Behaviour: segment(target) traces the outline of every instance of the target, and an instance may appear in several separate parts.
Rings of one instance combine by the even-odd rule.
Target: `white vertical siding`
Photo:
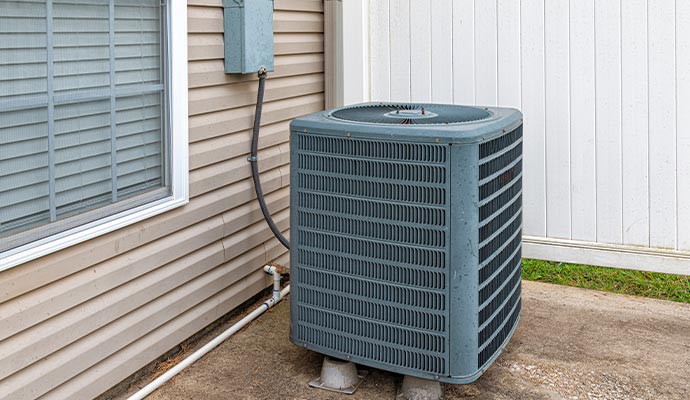
[[[526,237],[554,240],[554,246],[592,244],[640,246],[656,251],[690,251],[690,105],[690,3],[683,0],[481,0],[393,0],[370,2],[370,97],[361,100],[428,101],[460,104],[519,107],[525,115],[524,230]],[[635,265],[632,255],[607,258],[607,264]],[[599,248],[589,254],[605,251]]]
[[[690,22],[690,1],[678,1],[676,7],[676,81],[677,116],[676,126],[677,132],[676,154],[677,160],[677,204],[678,238],[677,247],[683,249],[690,249],[690,111]]]
[[[389,43],[391,54],[390,81],[390,91],[391,101],[411,101],[411,43],[413,40],[410,23],[410,0],[390,0],[389,19],[390,38]],[[417,51],[417,45],[414,50]]]
[[[454,0],[453,3],[452,35],[453,71],[453,101],[464,104],[475,104],[475,88],[476,84],[475,75],[475,45],[474,0]],[[380,43],[373,41],[371,43],[372,47],[377,47],[381,45]]]
[[[520,109],[522,104],[521,75],[522,70],[521,65],[521,22],[520,18],[515,18],[516,15],[520,16],[520,3],[512,0],[498,0],[497,5],[497,24],[502,28],[498,30],[498,47],[497,54],[502,55],[498,59],[498,105],[502,107],[510,107]]]
[[[370,98],[385,101],[389,101],[391,96],[390,85],[391,61],[391,53],[390,42],[391,34],[390,29],[389,0],[378,0],[371,3],[369,26],[370,32],[370,42],[380,44],[378,45],[371,45],[370,52],[370,71],[369,76],[371,77],[370,88]],[[343,22],[347,25],[347,20]]]
[[[545,146],[546,160],[546,212],[547,236],[565,238],[570,237],[571,227],[570,142],[570,73],[569,44],[570,40],[569,11],[569,0],[553,0],[545,2],[545,43],[544,47],[545,57],[545,75],[550,78],[546,80],[545,91],[545,128],[547,133]]]
[[[546,163],[545,146],[545,117],[546,113],[545,92],[545,60],[544,17],[545,13],[543,0],[522,0],[521,5],[521,47],[522,81],[522,110],[524,117],[524,186],[530,190],[525,190],[523,196],[524,213],[523,233],[528,235],[541,236],[546,236],[546,190],[545,167]]]
[[[596,119],[596,190],[597,240],[606,243],[620,243],[622,239],[622,177],[621,154],[621,41],[620,29],[621,23],[620,2],[600,1],[595,1],[595,35],[596,85],[595,89]]]
[[[622,3],[621,15],[622,19],[622,130],[625,134],[622,138],[622,149],[623,187],[623,244],[649,246],[649,240],[649,76],[648,63],[640,60],[647,60],[648,52],[648,41],[647,0],[630,0]]]
[[[431,64],[432,70],[431,77],[431,97],[435,102],[444,103],[452,103],[453,99],[453,8],[454,0],[433,0],[435,5],[431,9]]]
[[[597,225],[596,214],[596,106],[595,98],[596,90],[595,83],[596,75],[595,52],[595,33],[594,0],[583,0],[570,3],[570,49],[569,54],[570,86],[570,171],[571,239],[595,242]]]
[[[649,179],[650,209],[650,246],[675,248],[677,223],[675,218],[677,209],[676,176],[676,154],[673,150],[676,146],[676,88],[675,41],[676,37],[675,26],[675,0],[649,0],[648,9],[649,43],[649,152],[650,174]]]
[[[498,69],[497,46],[497,6],[496,1],[475,1],[474,25],[475,33],[474,59],[475,67],[475,86],[476,90],[475,99],[476,104],[485,105],[496,105],[497,101],[498,87],[497,88],[498,78],[497,73]]]
[[[416,99],[421,102],[430,102],[432,93],[431,86],[432,69],[431,10],[430,0],[410,0],[410,35],[412,39],[409,43],[411,49],[410,56],[410,70],[411,74],[410,87],[410,97]]]

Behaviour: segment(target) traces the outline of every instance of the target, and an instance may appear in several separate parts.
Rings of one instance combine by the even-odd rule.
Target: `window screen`
[[[166,9],[160,0],[0,0],[0,252],[170,195],[167,173],[168,124],[167,119]]]

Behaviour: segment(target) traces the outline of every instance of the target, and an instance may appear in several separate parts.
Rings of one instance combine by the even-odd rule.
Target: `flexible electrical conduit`
[[[258,72],[259,84],[253,129],[251,152],[248,160],[251,164],[252,172],[252,176],[257,197],[262,213],[273,234],[285,248],[290,249],[290,244],[287,238],[283,235],[274,222],[271,216],[266,203],[260,181],[257,155],[258,151],[258,144],[261,119],[265,88],[265,82],[267,74],[266,69],[264,67]]]
[[[274,266],[265,266],[263,270],[272,275],[274,280],[272,297],[248,315],[222,333],[169,370],[157,378],[140,390],[128,398],[128,400],[142,400],[152,393],[183,370],[200,359],[209,352],[225,341],[252,321],[277,304],[290,293],[290,286],[288,285],[282,290],[280,290],[280,281],[281,277]]]

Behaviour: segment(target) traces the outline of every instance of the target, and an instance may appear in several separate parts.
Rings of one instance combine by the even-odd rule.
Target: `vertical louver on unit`
[[[506,345],[516,326],[520,313],[522,146],[521,113],[508,109],[486,109],[448,105],[363,104],[310,115],[293,121],[291,128],[291,199],[292,265],[291,338],[295,344],[332,356],[391,371],[454,383],[465,383],[477,379]]]
[[[521,281],[522,165],[522,127],[520,126],[508,134],[480,145],[479,176],[480,193],[479,200],[479,301],[478,366],[484,366],[497,352],[510,334],[520,313],[521,301]]]

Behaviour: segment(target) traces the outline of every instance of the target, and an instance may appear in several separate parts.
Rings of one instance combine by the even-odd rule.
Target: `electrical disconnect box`
[[[255,73],[264,68],[270,72],[274,70],[273,14],[274,6],[274,0],[224,0],[225,63],[225,73]]]

